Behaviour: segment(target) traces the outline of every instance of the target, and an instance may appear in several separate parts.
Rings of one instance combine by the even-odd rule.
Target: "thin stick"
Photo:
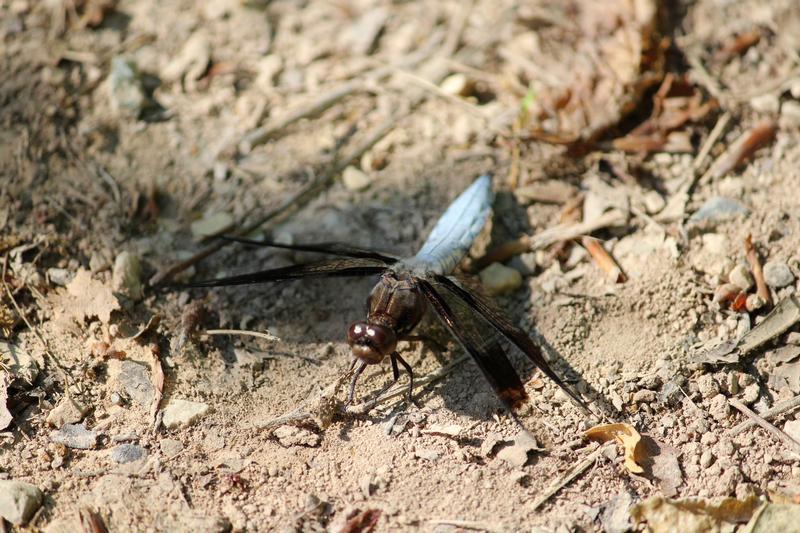
[[[503,526],[491,525],[484,522],[471,521],[454,519],[438,519],[429,521],[429,524],[434,525],[439,525],[452,526],[457,528],[481,531],[485,531],[491,533],[507,531]]]
[[[627,276],[616,261],[605,249],[599,240],[592,237],[584,236],[581,241],[583,246],[591,256],[599,267],[613,283],[623,283],[627,280]]]
[[[757,413],[764,419],[767,420],[798,408],[800,408],[800,394],[792,399],[781,402],[769,409],[761,413]],[[734,427],[728,432],[730,436],[735,436],[757,425],[757,422],[753,420],[747,420]]]
[[[699,170],[703,165],[707,157],[711,150],[725,130],[731,118],[731,112],[725,111],[718,119],[705,142],[703,144],[693,162],[692,167],[695,172],[695,181],[699,176]]]
[[[535,510],[547,501],[569,483],[595,463],[596,460],[602,455],[605,450],[612,448],[616,445],[614,440],[603,446],[599,447],[571,469],[551,483],[537,499],[533,502],[531,510]]]
[[[249,330],[221,329],[209,329],[204,332],[205,334],[212,335],[240,335],[258,337],[270,341],[279,341],[281,339],[267,332],[261,332]]]
[[[2,272],[0,275],[0,281],[11,303],[18,315],[24,322],[28,328],[32,331],[43,346],[45,354],[49,357],[60,372],[65,384],[65,391],[67,396],[71,398],[70,387],[73,385],[80,394],[84,391],[72,379],[57,357],[51,351],[47,342],[42,335],[38,328],[34,327],[18,305],[5,279],[8,265],[8,254],[5,254]]]
[[[748,235],[744,242],[746,257],[756,283],[757,290],[757,294],[764,302],[766,307],[771,307],[773,304],[770,291],[764,278],[761,262],[757,251],[752,243],[752,235]]]
[[[779,440],[785,444],[794,452],[800,454],[800,443],[778,428],[751,410],[735,398],[730,398],[728,401],[731,405],[754,421],[758,425],[765,429]]]

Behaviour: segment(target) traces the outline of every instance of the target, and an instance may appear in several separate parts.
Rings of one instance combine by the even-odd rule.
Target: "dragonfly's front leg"
[[[362,361],[354,360],[351,366],[350,370],[352,371],[358,361],[360,363],[355,370],[350,385],[348,398],[344,406],[345,407],[349,406],[352,402],[354,397],[354,393],[356,385],[358,379],[365,369],[368,364]]]

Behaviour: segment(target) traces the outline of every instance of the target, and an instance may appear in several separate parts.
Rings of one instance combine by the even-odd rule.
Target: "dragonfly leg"
[[[360,362],[353,375],[350,385],[348,398],[345,404],[345,407],[349,406],[352,402],[354,397],[355,386],[358,379],[365,369],[368,364],[364,362]],[[351,365],[351,370],[356,365],[357,360],[354,360],[353,365]]]
[[[397,361],[401,364],[407,372],[409,376],[409,383],[407,391],[407,403],[413,404],[412,394],[413,388],[414,378],[412,368],[397,352],[393,352],[391,357],[393,365],[395,372],[395,380],[397,379],[399,372],[397,372]]]

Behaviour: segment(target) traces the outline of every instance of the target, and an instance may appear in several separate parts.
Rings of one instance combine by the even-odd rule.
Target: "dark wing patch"
[[[263,283],[315,277],[335,277],[364,276],[383,273],[387,268],[385,264],[373,259],[340,259],[308,264],[294,265],[223,278],[207,280],[171,286],[175,288],[209,287],[242,285]]]
[[[421,290],[441,319],[450,331],[473,358],[501,400],[512,410],[518,407],[528,398],[521,380],[492,331],[480,326],[482,321],[476,319],[472,311],[454,298],[449,298],[435,289],[427,280],[417,278],[417,282]]]
[[[553,371],[543,356],[540,348],[534,343],[530,337],[508,319],[503,312],[477,294],[465,290],[454,281],[446,276],[436,275],[435,279],[438,283],[459,298],[494,327],[498,331],[521,350],[540,370],[566,392],[579,406],[589,412],[588,408],[581,398]]]
[[[374,259],[388,265],[398,262],[398,258],[393,257],[376,251],[340,243],[332,242],[308,244],[285,244],[267,240],[262,240],[258,241],[249,239],[231,236],[219,236],[220,239],[252,246],[269,247],[299,251],[310,252],[315,252],[345,257]]]

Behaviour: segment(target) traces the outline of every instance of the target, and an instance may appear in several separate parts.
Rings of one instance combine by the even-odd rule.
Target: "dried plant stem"
[[[771,408],[763,412],[757,414],[765,420],[775,417],[798,408],[800,408],[800,395],[799,395],[791,399],[777,404]],[[729,436],[735,436],[742,433],[747,430],[759,424],[756,421],[751,419],[741,423],[733,428],[729,432]]]
[[[795,453],[800,454],[800,443],[778,428],[751,410],[735,398],[730,398],[728,401],[731,405],[751,419],[755,423],[763,428],[789,447]]]
[[[553,481],[533,503],[531,510],[536,510],[569,483],[595,463],[595,462],[606,450],[616,446],[615,441],[611,441],[603,446],[599,447],[580,462],[561,476]]]
[[[280,341],[279,338],[267,332],[261,332],[249,330],[221,329],[211,329],[203,331],[206,335],[240,335],[258,337],[270,341]]]

